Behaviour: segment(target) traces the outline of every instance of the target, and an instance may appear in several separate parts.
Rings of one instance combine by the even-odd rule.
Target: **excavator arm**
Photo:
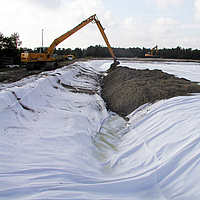
[[[70,36],[85,26],[91,22],[94,21],[97,25],[106,44],[108,48],[110,53],[114,60],[116,60],[116,57],[115,57],[112,49],[109,42],[107,37],[104,31],[104,29],[101,24],[99,20],[97,19],[96,14],[95,14],[91,16],[69,31],[59,37],[55,39],[48,49],[47,49],[45,53],[47,55],[47,59],[48,58],[52,55],[54,50],[56,46],[62,42]]]
[[[93,21],[96,15],[93,15],[87,19],[83,21],[78,25],[69,31],[59,37],[55,39],[46,51],[45,54],[48,56],[46,57],[50,57],[53,53],[54,50],[56,46],[62,42],[76,32],[85,26],[89,23]]]
[[[54,69],[57,64],[55,63],[53,58],[53,54],[55,47],[73,34],[91,22],[95,22],[96,23],[103,38],[108,48],[110,53],[114,60],[114,63],[113,63],[115,66],[119,64],[119,63],[116,58],[111,47],[107,37],[101,24],[99,20],[97,19],[96,14],[94,14],[69,31],[59,37],[55,39],[52,43],[45,51],[46,52],[30,53],[22,53],[21,56],[21,61],[27,63],[26,66],[28,70],[33,69],[40,68],[41,65],[45,65],[45,68],[48,69]]]
[[[156,48],[156,55],[158,52],[158,46],[156,45],[151,51],[151,55],[153,55],[153,52]]]
[[[116,60],[116,58],[111,47],[106,35],[104,31],[104,29],[101,24],[99,20],[95,17],[95,19],[94,19],[99,29],[99,31],[100,31],[103,38],[107,46],[110,53],[114,60]]]

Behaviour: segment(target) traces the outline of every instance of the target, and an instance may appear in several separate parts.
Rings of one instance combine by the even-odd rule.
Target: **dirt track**
[[[7,68],[0,68],[0,84],[5,84],[15,82],[20,80],[28,76],[38,74],[45,70],[44,69],[36,70],[32,70],[28,71],[25,66],[19,66],[21,67]],[[72,63],[78,61],[72,60],[74,61],[64,61],[59,63],[59,65],[60,67],[71,64]]]
[[[15,67],[13,68],[6,68],[0,69],[0,84],[5,84],[15,82],[24,78],[25,77],[32,75],[37,74],[43,71],[41,70],[36,70],[28,71],[27,72],[26,67]]]

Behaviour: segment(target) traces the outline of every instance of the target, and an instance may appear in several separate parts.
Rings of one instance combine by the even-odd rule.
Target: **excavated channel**
[[[109,166],[109,164],[110,154],[114,154],[112,153],[115,152],[117,153],[119,151],[118,146],[121,141],[121,136],[117,134],[120,130],[122,130],[126,123],[126,122],[123,118],[116,114],[112,112],[109,112],[109,116],[103,123],[101,127],[99,132],[95,135],[93,139],[93,143],[96,148],[94,154],[95,157],[100,161],[107,164],[104,165],[104,170],[107,172],[111,172],[112,170]]]
[[[115,153],[120,152],[119,145],[121,143],[122,135],[118,134],[125,126],[127,122],[126,120],[126,116],[143,105],[147,105],[147,103],[153,103],[159,100],[163,99],[167,99],[176,96],[187,95],[190,93],[200,93],[200,86],[196,82],[192,82],[188,80],[182,78],[178,78],[173,75],[170,75],[159,70],[141,70],[131,69],[127,67],[117,67],[109,72],[107,76],[104,77],[101,85],[102,89],[102,96],[106,104],[109,111],[109,116],[103,123],[100,130],[93,139],[93,143],[96,148],[95,153],[95,157],[104,164],[104,171],[111,173],[113,172],[113,168],[109,166],[110,157]]]

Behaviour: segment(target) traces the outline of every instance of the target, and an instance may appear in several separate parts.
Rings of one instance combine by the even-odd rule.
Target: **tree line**
[[[23,48],[19,46],[23,43],[19,40],[19,35],[18,33],[14,33],[9,37],[5,37],[0,31],[0,59],[3,57],[12,57],[14,60],[14,64],[20,64],[20,57],[21,53],[25,51],[29,52],[33,52],[36,51],[29,48]],[[104,58],[111,57],[110,53],[107,47],[104,47],[100,45],[95,45],[97,46],[90,46],[85,49],[77,48],[73,49],[73,50],[69,48],[59,48],[54,51],[55,54],[62,55],[72,54],[77,58]],[[177,48],[168,48],[158,49],[158,57],[166,58],[179,59],[193,59],[200,60],[200,50],[196,49],[192,51],[192,48],[182,48],[179,46],[175,47]],[[134,58],[132,57],[144,58],[146,53],[150,53],[151,49],[143,47],[144,48],[135,47],[123,48],[117,47],[119,48],[112,48],[116,57],[121,57]]]
[[[74,54],[75,57],[78,58],[92,57],[97,58],[102,58],[111,57],[111,56],[107,47],[103,47],[99,45],[95,45],[97,46],[91,46],[85,49],[75,48],[74,50],[68,49],[60,49],[56,50],[57,54],[64,54],[69,53]],[[158,49],[158,57],[176,59],[193,59],[200,60],[200,50],[196,49],[192,51],[192,48],[182,48],[179,46],[175,47],[177,48],[168,48]],[[112,48],[116,57],[124,57],[131,58],[136,57],[141,58],[145,58],[145,54],[150,52],[152,50],[151,49],[143,47],[144,48],[135,47],[129,48]],[[155,55],[155,51],[153,54]]]

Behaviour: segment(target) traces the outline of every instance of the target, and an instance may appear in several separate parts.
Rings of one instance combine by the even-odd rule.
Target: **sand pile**
[[[125,116],[129,114],[140,106],[144,104],[149,102],[153,103],[158,100],[171,98],[177,96],[189,95],[189,93],[200,93],[200,86],[196,83],[182,78],[178,78],[173,75],[170,75],[159,70],[141,70],[131,69],[127,67],[117,67],[109,72],[109,74],[103,78],[102,85],[102,96],[107,104],[108,109],[115,112],[121,116]]]

